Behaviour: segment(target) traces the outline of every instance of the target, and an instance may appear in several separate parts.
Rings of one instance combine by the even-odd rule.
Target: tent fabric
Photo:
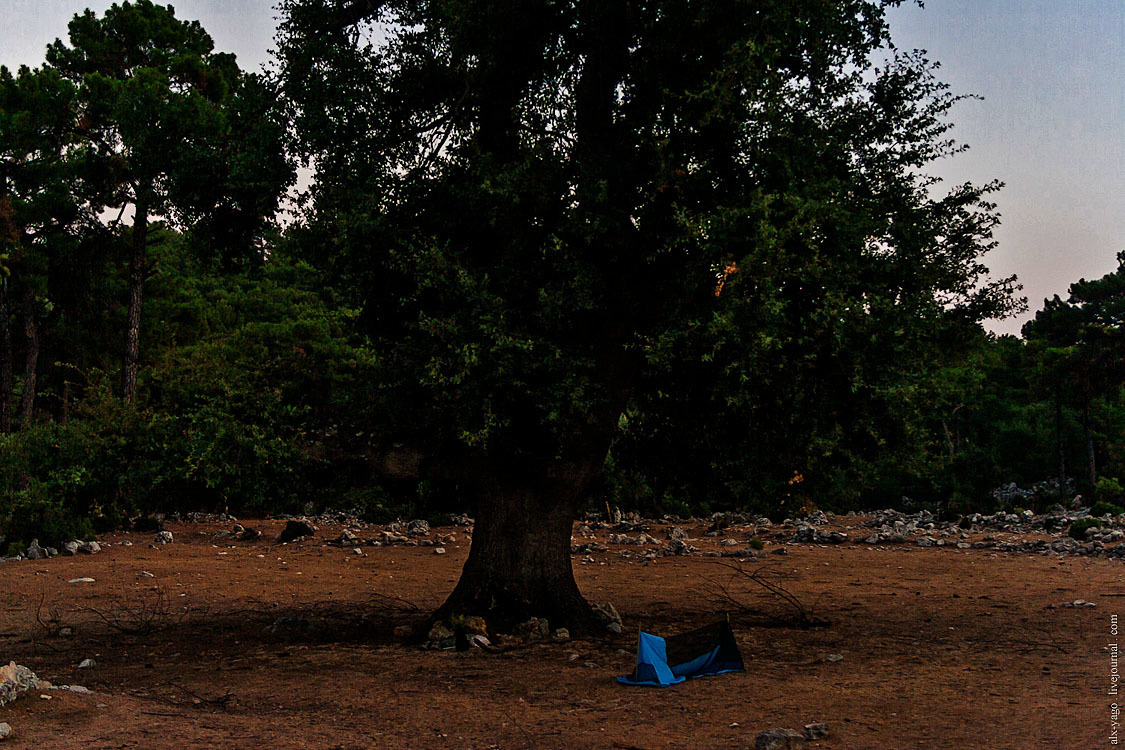
[[[666,686],[682,682],[686,679],[746,670],[728,621],[723,621],[683,634],[665,638],[642,632],[639,636],[636,666],[632,674],[616,678],[622,684],[644,686]]]

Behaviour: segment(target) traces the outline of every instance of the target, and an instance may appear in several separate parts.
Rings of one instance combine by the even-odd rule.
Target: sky
[[[995,198],[1003,221],[996,233],[998,248],[984,258],[996,278],[1017,274],[1030,304],[1027,314],[986,325],[997,333],[1016,333],[1050,295],[1066,297],[1069,285],[1080,278],[1097,278],[1116,269],[1116,252],[1125,250],[1125,0],[927,0],[923,9],[909,2],[888,12],[894,42],[902,49],[925,49],[941,66],[938,75],[957,93],[983,97],[963,100],[952,110],[953,136],[970,150],[933,165],[929,171],[953,185],[968,181],[981,184],[998,179],[1006,185]],[[178,17],[199,20],[221,50],[235,53],[244,69],[255,70],[269,61],[277,15],[270,0],[181,0],[173,3]],[[45,45],[64,34],[69,18],[87,7],[101,13],[109,1],[0,0],[0,65],[41,64]]]

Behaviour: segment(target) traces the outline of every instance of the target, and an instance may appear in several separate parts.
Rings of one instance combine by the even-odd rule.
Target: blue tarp
[[[696,631],[667,639],[643,632],[639,634],[637,661],[634,671],[631,675],[616,678],[622,684],[661,687],[679,683],[689,678],[744,671],[743,661],[728,623],[722,622]],[[669,652],[673,654],[670,662]]]

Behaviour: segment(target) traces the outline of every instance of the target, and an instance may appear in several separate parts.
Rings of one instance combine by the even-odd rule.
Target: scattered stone
[[[480,634],[472,634],[468,636],[468,643],[471,648],[483,648],[491,646],[491,643],[487,636]]]
[[[316,530],[312,525],[305,521],[297,520],[289,520],[280,535],[278,541],[281,543],[287,543],[292,542],[300,538],[314,535]]]
[[[446,554],[446,551],[444,547],[436,547],[434,550],[434,554],[437,555],[442,555]]]
[[[428,536],[431,532],[430,525],[427,521],[420,519],[416,519],[409,522],[407,526],[407,534],[411,536]]]
[[[673,527],[668,530],[666,535],[668,540],[675,541],[682,541],[687,540],[688,537],[686,531],[680,527]]]
[[[1078,599],[1062,604],[1061,607],[1066,608],[1085,608],[1092,609],[1097,607],[1096,603],[1087,601],[1082,599]]]
[[[77,554],[80,544],[78,541],[70,541],[63,544],[62,553],[65,556],[73,556]]]
[[[672,538],[664,548],[664,553],[668,555],[685,555],[698,552],[698,549],[679,538]]]
[[[171,544],[173,541],[173,535],[171,531],[163,530],[156,533],[152,544],[159,545]]]
[[[611,622],[606,626],[606,630],[611,633],[616,634],[621,634],[623,631],[623,625],[619,622]]]
[[[155,577],[153,573],[146,571],[141,571],[138,575],[138,577],[143,578],[150,579]]]
[[[364,554],[362,550],[362,549],[357,547],[352,550],[353,554],[358,555],[362,555]]]
[[[57,631],[58,636],[63,637],[69,637],[73,636],[74,632],[73,628],[69,626],[63,626]]]
[[[77,669],[91,669],[96,667],[96,661],[91,658],[85,658],[77,665]]]
[[[804,735],[791,729],[785,728],[775,728],[758,733],[754,740],[754,750],[794,750],[807,747],[807,741]]]
[[[58,556],[59,553],[57,549],[53,547],[45,547],[44,550],[48,558],[49,557],[53,557]]]
[[[391,546],[417,544],[405,536],[396,532],[389,530],[381,532],[379,537],[369,541],[374,546]]]
[[[568,628],[557,628],[552,635],[552,640],[556,642],[565,642],[570,640],[570,634]]]
[[[262,531],[257,528],[248,528],[239,534],[238,539],[242,541],[252,541],[262,537]]]
[[[0,741],[7,739],[12,733],[12,729],[10,725],[4,722],[0,722]]]
[[[825,661],[829,663],[835,663],[843,660],[844,657],[840,654],[829,654],[824,657]]]
[[[524,640],[529,642],[549,640],[550,635],[550,628],[547,618],[542,618],[532,617],[527,621],[516,626],[513,634]]]
[[[813,741],[826,738],[829,734],[829,725],[825,723],[817,722],[804,725],[804,733],[807,739]]]
[[[80,577],[78,578],[71,579],[67,582],[71,584],[80,583],[91,583],[95,582],[95,579],[88,577]]]
[[[817,526],[829,524],[830,520],[829,516],[823,510],[817,510],[805,516],[805,523]]]
[[[428,633],[426,647],[444,649],[453,647],[455,643],[455,633],[442,622],[435,622]]]
[[[354,533],[349,530],[345,529],[331,544],[342,547],[354,547],[362,542]]]
[[[45,551],[38,543],[38,539],[33,539],[26,549],[24,555],[29,560],[36,560],[45,558],[47,555]]]
[[[77,548],[78,552],[86,554],[98,554],[101,550],[100,544],[96,541],[84,541],[86,542],[81,542]]]
[[[92,692],[87,688],[80,685],[63,685],[59,689],[71,692],[78,694],[89,694]]]

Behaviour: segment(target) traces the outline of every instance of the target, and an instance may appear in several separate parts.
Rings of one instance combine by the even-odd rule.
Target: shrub
[[[1121,506],[1102,500],[1100,500],[1091,507],[1090,515],[1096,517],[1101,517],[1107,515],[1118,515],[1125,512]]]
[[[1125,495],[1125,489],[1116,478],[1108,477],[1099,477],[1096,483],[1094,493],[1095,499],[1098,503],[1113,504],[1119,503]]]
[[[1068,533],[1070,537],[1079,541],[1083,541],[1086,537],[1086,533],[1089,528],[1101,528],[1101,521],[1095,518],[1082,518],[1072,523],[1069,528]]]

